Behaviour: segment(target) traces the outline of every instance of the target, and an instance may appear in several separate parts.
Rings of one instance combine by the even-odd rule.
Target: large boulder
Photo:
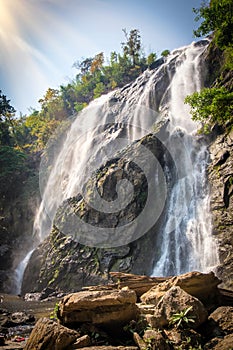
[[[49,319],[45,318],[40,318],[36,324],[28,340],[24,349],[25,350],[63,350],[71,344],[75,342],[75,340],[79,337],[79,333],[73,330],[67,328]]]
[[[119,324],[124,324],[137,317],[138,310],[136,304],[136,293],[128,288],[124,288],[120,290],[83,291],[67,295],[63,299],[59,304],[59,318],[62,324],[67,325],[72,324],[91,323],[95,325],[113,326]]]
[[[149,329],[147,330],[146,330],[143,336],[143,339],[144,341],[147,345],[146,349],[157,350],[157,349],[164,350],[169,350],[170,348],[166,340],[163,336],[161,332],[162,331]]]
[[[159,330],[154,330],[150,329],[152,330],[146,330],[143,336],[143,338],[140,337],[138,333],[134,333],[133,336],[134,341],[138,346],[140,350],[150,349],[151,350],[158,350],[156,349],[163,350],[169,350],[170,348],[168,344],[162,334]]]
[[[173,315],[179,313],[183,312],[186,308],[193,307],[188,314],[188,317],[193,319],[193,322],[188,323],[189,327],[194,329],[198,327],[207,320],[208,314],[205,308],[201,302],[196,298],[190,295],[183,290],[179,286],[175,286],[168,290],[164,295],[155,308],[153,317],[150,315],[146,315],[147,320],[151,327],[156,328],[162,328],[168,326],[170,322]]]
[[[142,302],[149,304],[153,304],[157,305],[159,301],[170,288],[174,286],[178,286],[186,292],[191,295],[197,298],[203,302],[208,304],[214,301],[218,298],[219,293],[217,287],[221,282],[212,272],[206,274],[199,272],[194,271],[174,277],[162,283],[158,284],[151,288],[148,292],[144,293],[141,297]]]
[[[212,340],[205,344],[205,350],[231,350],[233,347],[232,348],[233,340],[233,334],[229,334],[223,338],[217,338],[217,337],[212,339]]]
[[[168,343],[172,344],[174,350],[182,349],[190,349],[188,350],[195,349],[200,349],[200,344],[202,344],[202,339],[200,334],[196,331],[192,329],[179,329],[174,327],[174,328],[167,330],[165,330],[166,338],[167,336]]]
[[[226,334],[228,334],[233,333],[233,307],[227,306],[223,306],[218,308],[209,316],[209,319],[214,325],[220,329],[220,331]]]

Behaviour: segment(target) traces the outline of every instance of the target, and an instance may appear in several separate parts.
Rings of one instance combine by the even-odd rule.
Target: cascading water
[[[174,185],[171,193],[168,207],[160,235],[161,246],[159,259],[155,263],[152,275],[157,276],[164,276],[175,275],[190,271],[196,270],[204,272],[213,269],[218,263],[218,257],[217,246],[211,233],[210,197],[206,174],[209,159],[207,146],[201,138],[193,135],[198,126],[190,119],[188,109],[184,104],[184,100],[187,95],[200,90],[202,86],[202,82],[203,78],[201,70],[200,58],[203,51],[203,47],[192,46],[182,52],[178,61],[177,59],[178,66],[175,74],[171,82],[170,89],[171,97],[167,106],[170,122],[169,126],[170,132],[170,136],[168,142],[173,153],[173,156],[179,169],[183,169],[183,174]],[[183,148],[177,147],[178,143],[177,138],[181,139]],[[185,59],[181,59],[184,54]]]
[[[35,234],[41,242],[49,233],[57,210],[63,201],[80,193],[85,196],[85,183],[92,173],[108,160],[114,158],[116,153],[154,130],[155,124],[158,126],[161,121],[167,120],[167,131],[169,136],[166,140],[165,145],[169,151],[178,170],[178,180],[173,186],[167,202],[161,232],[157,236],[159,249],[155,253],[153,276],[177,274],[195,269],[205,271],[217,264],[217,249],[211,234],[211,219],[209,209],[209,198],[208,185],[206,179],[206,168],[208,160],[208,153],[205,143],[198,137],[193,135],[198,126],[190,119],[187,107],[183,102],[186,95],[200,89],[202,85],[201,56],[208,44],[207,40],[175,51],[157,69],[145,72],[133,83],[123,89],[101,97],[93,102],[77,116],[73,122],[61,148],[56,150],[52,147],[53,159],[48,168],[47,159],[44,165],[42,161],[40,181],[42,196],[42,201],[36,217],[34,227]],[[169,164],[165,164],[164,171],[169,173]],[[171,175],[165,174],[166,179]]]
[[[32,254],[34,250],[35,249],[33,249],[29,251],[23,259],[18,265],[16,268],[14,275],[15,284],[15,288],[12,292],[17,295],[21,293],[21,285],[24,272],[27,265]]]

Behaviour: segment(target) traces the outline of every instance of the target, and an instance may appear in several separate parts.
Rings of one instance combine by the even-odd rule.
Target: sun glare
[[[12,28],[13,24],[12,18],[11,18],[9,9],[6,1],[2,0],[0,0],[0,33],[3,38],[6,36]]]

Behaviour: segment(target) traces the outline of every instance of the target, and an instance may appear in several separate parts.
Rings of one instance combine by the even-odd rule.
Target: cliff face
[[[209,137],[210,164],[208,170],[208,177],[211,193],[211,208],[212,216],[213,234],[217,236],[219,247],[219,253],[220,265],[217,270],[218,275],[223,281],[222,286],[229,289],[233,290],[233,203],[233,134],[232,125],[227,125],[225,130],[215,125]],[[223,69],[224,59],[223,53],[212,44],[206,57],[207,66],[206,85],[211,86],[219,85],[224,86],[230,91],[233,91],[233,71],[228,71]]]
[[[39,160],[39,156],[35,155],[30,161],[28,168],[21,174],[15,174],[15,182],[10,189],[10,193],[5,189],[2,183],[0,185],[0,258],[0,292],[11,293],[17,291],[17,277],[15,273],[16,268],[31,248],[34,239],[32,235],[34,218],[39,201],[38,168]]]
[[[120,233],[120,242],[116,242],[114,237],[108,231],[108,227],[114,227],[118,228],[127,220],[132,223],[144,208],[148,195],[148,180],[140,168],[126,158],[132,151],[137,159],[137,151],[142,146],[150,150],[162,164],[166,151],[163,145],[156,136],[151,134],[145,137],[123,152],[119,158],[113,159],[101,168],[89,181],[87,189],[88,194],[91,198],[94,185],[105,200],[112,201],[116,198],[116,183],[127,177],[134,187],[135,195],[131,205],[120,211],[103,215],[89,206],[80,195],[66,201],[57,213],[55,224],[61,229],[60,233],[55,226],[50,235],[33,253],[25,273],[22,288],[22,293],[33,291],[41,291],[49,287],[53,290],[61,290],[65,291],[78,290],[83,286],[106,283],[109,277],[109,272],[114,271],[130,272],[149,275],[152,270],[155,256],[158,249],[156,239],[156,233],[162,223],[160,217],[146,234],[141,235],[142,228],[139,222],[137,230],[127,231],[123,229]],[[92,226],[90,243],[95,242],[97,247],[90,247],[76,242],[75,237],[85,234],[75,220],[76,215]],[[108,235],[107,242],[113,242],[113,248],[103,248],[104,243],[95,241],[95,232],[99,226],[105,227],[105,231]],[[156,207],[159,203],[154,200],[151,210],[151,215],[156,212]],[[150,170],[152,180],[155,169],[148,164],[146,165]],[[71,235],[67,236],[63,232],[67,232],[67,226]],[[130,234],[135,235],[129,239]],[[172,165],[170,176],[172,177]]]
[[[223,287],[233,289],[233,212],[233,167],[232,169],[233,161],[233,129],[228,133],[223,133],[214,137],[214,140],[211,144],[209,149],[210,151],[211,162],[208,171],[208,176],[211,188],[211,208],[213,219],[213,234],[217,236],[219,244],[219,251],[220,265],[218,269],[218,274],[223,282]]]

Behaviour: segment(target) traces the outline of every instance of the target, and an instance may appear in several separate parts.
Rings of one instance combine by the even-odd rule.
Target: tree
[[[131,30],[129,34],[127,33],[126,29],[123,29],[124,35],[125,33],[126,42],[122,44],[123,51],[126,56],[130,56],[132,60],[132,62],[134,66],[138,63],[139,63],[140,51],[142,47],[141,42],[141,37],[138,29],[135,29]]]
[[[90,71],[93,75],[96,71],[98,71],[102,68],[104,61],[104,55],[102,51],[101,53],[97,54],[94,58],[91,65],[90,70]]]
[[[219,88],[205,88],[200,92],[195,92],[191,95],[185,98],[185,102],[191,106],[191,112],[193,120],[201,122],[203,125],[202,131],[206,133],[210,132],[210,128],[213,124],[217,123],[222,126],[226,126],[228,124],[232,125],[233,119],[233,92],[229,92],[226,88],[223,87]]]
[[[211,0],[209,4],[204,3],[201,7],[197,9],[193,9],[194,13],[197,15],[195,19],[197,21],[203,18],[203,20],[198,29],[194,31],[194,36],[199,37],[214,32],[214,39],[217,45],[221,50],[233,44],[233,4],[232,0]]]
[[[4,145],[0,147],[0,166],[1,170],[0,175],[0,194],[6,196],[11,197],[16,194],[16,189],[19,189],[22,184],[22,180],[26,173],[28,169],[26,167],[26,161],[27,157],[24,153],[9,146]]]
[[[42,108],[40,113],[43,115],[43,118],[53,119],[60,120],[64,120],[67,116],[67,112],[64,100],[61,95],[59,90],[55,89],[49,88],[46,92],[45,96],[41,99],[38,101],[41,105]]]
[[[105,89],[105,87],[103,83],[101,82],[97,83],[97,84],[94,90],[94,98],[98,98],[99,97],[104,93]]]
[[[37,111],[36,111],[27,117],[25,121],[25,125],[29,131],[31,138],[28,145],[26,146],[31,149],[29,150],[35,151],[39,151],[44,149],[49,139],[56,129],[56,128],[62,123],[54,118],[50,119],[49,119],[42,114]]]
[[[80,62],[81,61],[76,61],[73,65],[76,69],[80,70],[82,76],[85,75],[90,72],[90,68],[91,68],[93,62],[93,58],[88,58],[84,59],[84,60]]]
[[[170,50],[166,49],[162,51],[161,54],[162,57],[166,57],[170,54]]]
[[[2,94],[2,92],[0,89],[0,145],[11,145],[12,141],[12,133],[14,133],[14,125],[13,118],[15,114],[16,110],[15,112],[14,106],[13,108],[10,103],[10,100],[7,99],[6,95]]]
[[[146,61],[146,63],[148,66],[150,68],[156,60],[157,58],[157,57],[156,53],[150,53],[147,58]]]

